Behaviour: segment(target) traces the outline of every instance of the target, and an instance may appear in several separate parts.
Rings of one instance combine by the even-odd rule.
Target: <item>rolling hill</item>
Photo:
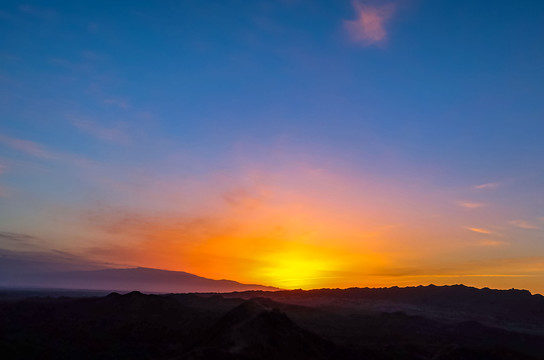
[[[278,289],[273,287],[251,284],[245,284],[229,280],[215,280],[180,271],[171,271],[139,267],[138,268],[108,269],[85,271],[52,272],[32,273],[20,275],[15,279],[5,278],[0,280],[0,286],[7,287],[48,288],[94,290],[111,290],[123,292],[137,290],[145,292],[162,293],[214,292],[225,292],[259,290],[273,291]]]

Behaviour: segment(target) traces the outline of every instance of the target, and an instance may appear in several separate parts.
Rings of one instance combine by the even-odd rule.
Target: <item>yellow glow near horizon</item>
[[[104,213],[106,234],[112,241],[131,245],[105,247],[104,251],[94,250],[95,261],[125,262],[136,265],[189,272],[206,278],[235,280],[243,283],[268,285],[286,289],[337,288],[356,286],[380,286],[459,283],[510,288],[516,286],[542,292],[543,260],[530,254],[520,260],[509,258],[514,245],[506,228],[501,230],[489,223],[472,218],[468,225],[465,206],[456,206],[457,198],[413,185],[409,187],[386,180],[382,181],[361,175],[355,177],[347,172],[295,167],[275,172],[241,173],[240,177],[248,182],[236,187],[228,182],[202,181],[190,189],[196,203],[182,206],[187,213],[170,212],[133,218],[129,214]],[[160,191],[175,194],[180,185],[175,184]],[[222,191],[227,186],[236,190]],[[518,226],[509,231],[522,231]],[[526,263],[532,266],[520,270]]]
[[[335,265],[333,261],[327,260],[322,256],[298,250],[294,250],[283,253],[276,254],[268,257],[267,266],[261,269],[260,274],[270,284],[282,288],[292,289],[295,288],[311,288],[323,281],[321,279],[330,278],[330,272],[335,270]]]

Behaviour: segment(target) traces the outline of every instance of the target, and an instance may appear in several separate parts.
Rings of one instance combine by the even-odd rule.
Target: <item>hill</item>
[[[215,280],[180,271],[171,271],[139,267],[137,268],[113,269],[107,269],[87,271],[45,272],[20,275],[15,279],[0,279],[0,286],[7,287],[18,287],[70,289],[101,290],[119,291],[123,292],[137,290],[145,292],[160,293],[218,292],[226,292],[256,290],[266,290],[273,291],[278,289],[273,287],[251,284],[245,284],[230,280]]]
[[[505,292],[459,287],[429,287],[377,289],[328,289],[309,291],[252,292],[220,294],[182,294],[148,295],[135,291],[123,295],[114,293],[101,297],[70,298],[66,297],[47,297],[0,301],[0,359],[130,359],[211,360],[221,359],[244,360],[334,359],[345,360],[365,359],[386,360],[452,360],[456,359],[483,360],[544,359],[544,337],[541,333],[543,326],[538,314],[543,308],[542,297],[516,291]],[[519,329],[512,326],[508,318],[492,326],[478,321],[480,316],[497,317],[495,306],[511,306],[510,316],[527,311],[536,311],[535,320],[528,325],[524,321],[525,315],[518,317]],[[372,296],[376,302],[387,301],[391,304],[420,304],[419,316],[402,311],[382,311],[367,305]],[[424,302],[433,304],[432,309],[441,309],[442,314],[451,313],[448,318],[438,318],[425,310]],[[488,311],[481,305],[484,300],[489,304]],[[462,307],[464,316],[456,318]],[[453,292],[465,295],[454,297]],[[527,331],[533,325],[535,331]]]

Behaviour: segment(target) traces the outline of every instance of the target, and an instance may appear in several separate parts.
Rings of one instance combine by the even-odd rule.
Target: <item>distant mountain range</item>
[[[108,295],[82,298],[61,296],[56,298],[47,296],[16,299],[0,297],[0,359],[47,360],[51,359],[212,360],[438,360],[544,360],[544,297],[513,289],[503,291],[456,286],[374,289],[327,289],[308,291],[243,292],[216,294],[182,294],[148,295],[135,291],[121,295],[115,292]],[[379,310],[383,306],[390,306],[390,311]]]
[[[111,290],[124,292],[136,290],[145,292],[164,293],[216,292],[226,292],[260,290],[273,291],[278,289],[273,287],[254,284],[245,284],[230,280],[215,280],[180,271],[171,271],[139,267],[138,268],[110,269],[83,271],[55,272],[30,273],[11,278],[0,278],[0,286],[7,287],[18,287],[72,289],[97,290]]]
[[[226,294],[222,296],[249,299],[257,297],[264,297],[283,303],[323,308],[350,313],[370,311],[391,313],[402,312],[412,316],[423,316],[430,319],[449,322],[468,321],[477,321],[488,326],[505,327],[509,330],[522,331],[544,335],[544,296],[537,294],[532,294],[526,290],[499,290],[486,288],[480,289],[462,285],[438,286],[430,285],[409,287],[329,289],[300,290],[265,292],[267,291],[255,291],[232,294]]]

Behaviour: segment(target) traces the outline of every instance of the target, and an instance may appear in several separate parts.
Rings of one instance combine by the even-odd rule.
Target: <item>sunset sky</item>
[[[275,0],[233,1],[2,1],[0,7],[0,262],[14,271],[47,271],[139,266],[184,271],[207,277],[291,288],[460,284],[496,288],[523,288],[544,294],[544,1],[407,0],[387,1]]]

